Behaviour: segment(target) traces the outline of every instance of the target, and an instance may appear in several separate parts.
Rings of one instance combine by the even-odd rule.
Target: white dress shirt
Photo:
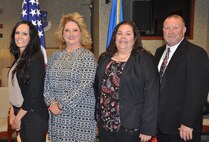
[[[170,47],[167,45],[166,44],[166,49],[164,51],[158,64],[158,70],[160,73],[160,68],[164,58],[165,58],[166,53],[168,49],[167,48],[170,48],[169,58],[168,57],[167,67],[169,63],[171,59],[171,58],[178,47],[180,43],[181,43],[183,39],[180,41],[180,42],[173,46],[170,46]]]

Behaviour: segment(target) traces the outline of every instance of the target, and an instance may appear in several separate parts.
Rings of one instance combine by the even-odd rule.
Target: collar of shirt
[[[167,65],[168,65],[171,59],[171,58],[175,52],[179,45],[182,41],[183,40],[183,38],[180,42],[173,46],[171,46],[169,47],[167,44],[165,49],[158,64],[158,71],[160,71],[160,68],[162,63],[167,51],[167,48],[170,48],[170,50],[168,61]]]

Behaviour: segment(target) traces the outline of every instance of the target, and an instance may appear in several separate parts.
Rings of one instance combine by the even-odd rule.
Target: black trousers
[[[43,118],[36,113],[37,112],[32,111],[28,111],[28,112],[22,119],[21,123],[21,127],[20,134],[21,142],[46,142],[46,134],[48,127],[48,121]]]
[[[140,140],[139,135],[139,131],[129,132],[123,129],[118,131],[119,132],[112,132],[106,131],[100,124],[99,126],[99,134],[100,142],[139,142]]]
[[[193,133],[193,137],[192,140],[188,141],[184,141],[183,138],[182,140],[179,134],[164,134],[160,131],[158,131],[157,138],[158,142],[201,142],[201,134],[197,133]]]

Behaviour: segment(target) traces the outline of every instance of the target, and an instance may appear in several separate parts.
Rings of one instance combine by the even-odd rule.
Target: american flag
[[[23,0],[22,3],[22,18],[20,19],[30,21],[34,26],[38,29],[38,33],[40,40],[41,45],[41,49],[44,55],[45,64],[46,62],[47,64],[47,59],[46,52],[45,47],[46,49],[45,43],[44,32],[42,24],[42,21],[40,8],[38,0]]]

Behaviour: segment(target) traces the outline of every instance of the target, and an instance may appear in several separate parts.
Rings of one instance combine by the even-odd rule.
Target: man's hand
[[[192,137],[193,129],[182,124],[181,125],[179,129],[179,133],[181,138],[185,141],[192,140]]]

